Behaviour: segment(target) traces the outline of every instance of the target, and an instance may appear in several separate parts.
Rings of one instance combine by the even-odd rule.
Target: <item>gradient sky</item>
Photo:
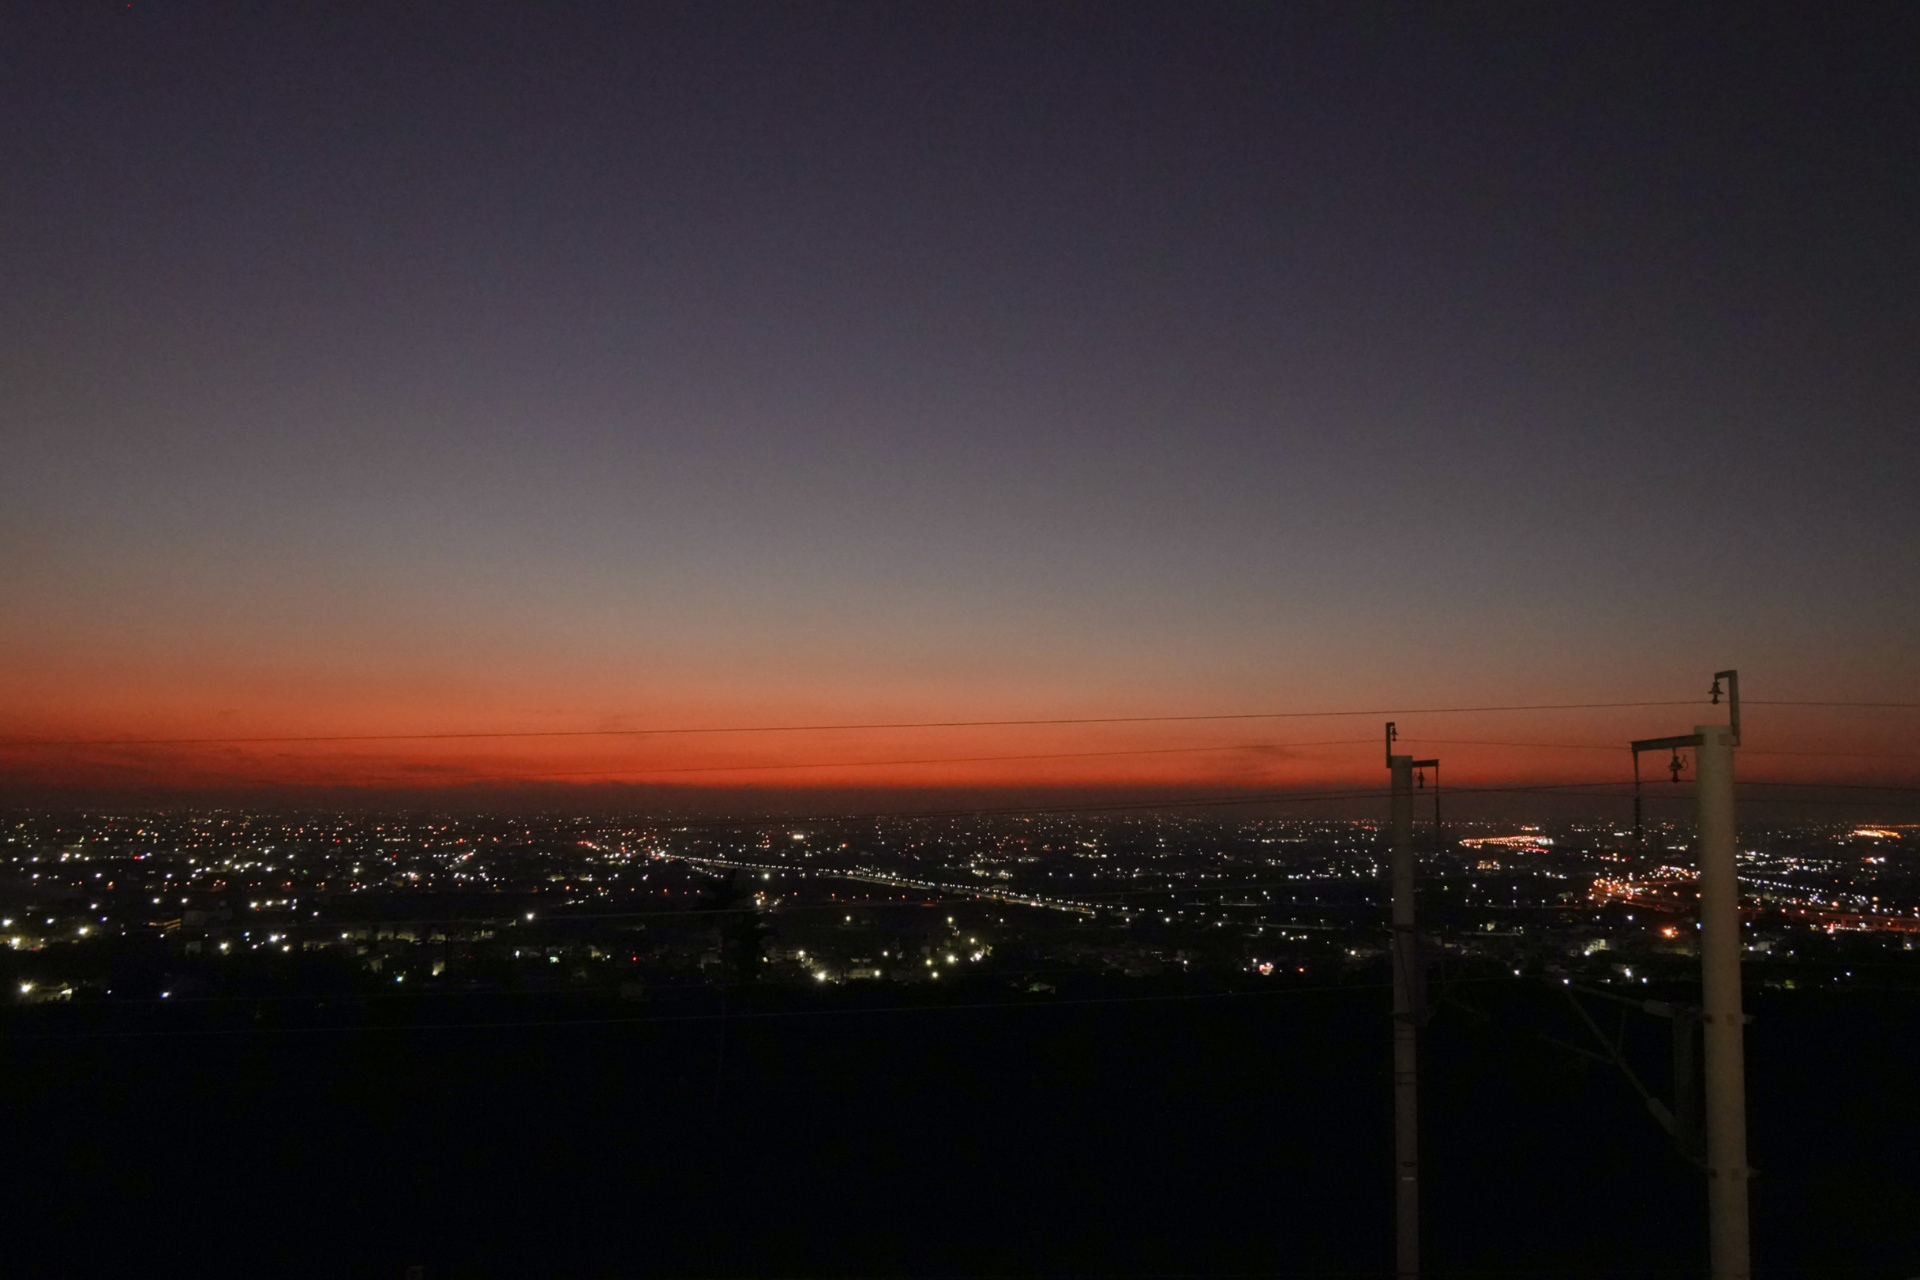
[[[1920,38],[1907,6],[1112,4],[135,4],[8,5],[0,53],[0,731],[15,739],[548,729],[1438,706],[1698,697],[1715,667],[1739,666],[1750,698],[1920,701]],[[564,776],[757,764],[1354,740],[1346,746],[822,772],[822,783],[1309,782],[1379,774],[1375,720],[730,738],[145,749],[0,748],[0,785]],[[1433,737],[1582,743],[1685,730],[1706,715],[1685,709],[1415,724]],[[1920,714],[1782,713],[1753,719],[1762,746],[1920,752]],[[1488,747],[1472,760],[1488,776],[1569,776],[1591,766]]]

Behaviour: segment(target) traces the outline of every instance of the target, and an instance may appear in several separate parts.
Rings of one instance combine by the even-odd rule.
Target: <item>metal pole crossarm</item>
[[[1729,710],[1729,727],[1731,731],[1732,745],[1737,748],[1741,745],[1741,723],[1739,703],[1738,670],[1730,669],[1715,673],[1713,686],[1710,695],[1711,703],[1717,706],[1721,693],[1721,681],[1725,679]]]
[[[1630,1007],[1659,1018],[1673,1018],[1677,1012],[1686,1013],[1684,1009],[1677,1010],[1670,1002],[1626,997],[1600,989],[1578,984],[1569,984],[1566,989],[1591,997]]]
[[[1630,745],[1631,749],[1636,755],[1644,751],[1678,749],[1683,747],[1696,748],[1701,744],[1702,734],[1692,734],[1633,741]]]
[[[1440,802],[1440,760],[1432,759],[1411,761],[1412,768],[1419,770],[1432,769],[1434,773],[1433,797],[1434,803],[1433,836],[1435,847],[1444,847],[1444,843]]]

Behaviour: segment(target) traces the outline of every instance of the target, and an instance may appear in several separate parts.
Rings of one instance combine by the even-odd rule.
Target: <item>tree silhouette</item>
[[[746,872],[718,876],[706,888],[699,910],[713,915],[712,930],[720,956],[723,981],[734,984],[755,982],[763,970],[767,940],[773,931],[760,919]]]

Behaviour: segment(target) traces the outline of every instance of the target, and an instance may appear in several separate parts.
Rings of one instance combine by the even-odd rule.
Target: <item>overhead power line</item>
[[[1407,733],[1401,740],[1436,745],[1522,748],[1546,750],[1585,750],[1619,752],[1630,749],[1627,743],[1555,743],[1510,741],[1441,739]],[[1920,759],[1920,756],[1883,752],[1853,751],[1792,750],[1741,747],[1741,756],[1791,756],[1887,759]]]
[[[456,1022],[370,1023],[355,1025],[328,1025],[67,1032],[10,1035],[12,1043],[67,1040],[323,1034],[359,1034],[402,1031],[480,1031],[542,1028],[593,1027],[652,1023],[791,1020],[905,1014],[971,1012],[991,1010],[1041,1010],[1106,1005],[1176,1004],[1378,990],[1386,984],[1352,983],[1265,987],[1256,989],[1144,995],[1050,998],[798,1009],[602,1017]],[[1455,983],[1516,984],[1522,979],[1494,976],[1454,979]]]
[[[866,821],[1070,815],[1087,813],[1144,812],[1174,809],[1298,804],[1382,798],[1389,794],[1388,788],[1377,788],[1311,793],[1269,793],[1175,797],[1107,803],[1094,801],[1029,807],[975,808],[911,812],[876,812],[817,816],[812,819],[792,816],[751,819],[696,819],[661,821],[656,825],[678,829],[702,826],[760,827],[789,825],[801,821],[837,820]],[[1447,787],[1446,796],[1588,792],[1601,788],[1620,788],[1618,795],[1594,794],[1593,799],[1627,799],[1631,781],[1615,778],[1602,780],[1501,786]],[[1813,804],[1883,804],[1903,802],[1862,799],[1838,800],[1777,796],[1774,801]],[[1737,785],[1802,786],[1835,790],[1852,790],[1844,784],[1808,783],[1799,784],[1752,781]],[[1873,789],[1920,793],[1920,786]],[[1768,797],[1751,797],[1755,802],[1768,802]],[[1682,795],[1692,796],[1690,787]]]
[[[1842,701],[1796,700],[1764,700],[1746,699],[1746,705],[1751,706],[1837,708],[1913,710],[1920,709],[1920,703],[1910,702]]]
[[[688,774],[761,772],[845,768],[884,768],[912,766],[1126,757],[1336,746],[1375,746],[1379,740],[1371,737],[1363,739],[1329,740],[1306,742],[1250,742],[1191,747],[1148,748],[1104,751],[1037,753],[930,758],[655,767],[646,765],[617,766],[561,771],[519,771],[497,776],[471,773],[463,776],[424,777],[416,774],[405,779],[383,777],[330,778],[320,785],[415,785],[456,786],[491,783],[516,783],[531,779],[604,777],[613,780]]]
[[[1086,717],[1072,717],[742,726],[547,730],[510,730],[302,735],[216,736],[153,738],[0,739],[0,745],[26,747],[85,746],[162,746],[318,743],[372,741],[427,741],[819,732],[992,727],[1017,727],[1363,717],[1697,706],[1700,699],[1569,704],[1534,704],[1415,708],[1397,707],[1336,710]]]
[[[1090,800],[1061,804],[912,811],[879,811],[811,816],[770,816],[765,818],[657,819],[653,824],[669,831],[703,827],[750,828],[786,826],[805,821],[883,821],[1071,815],[1093,813],[1166,811],[1171,809],[1296,804],[1382,798],[1389,794],[1386,788],[1374,787],[1320,792],[1278,792],[1172,796],[1153,799],[1104,802]],[[1498,793],[1542,792],[1626,786],[1630,783],[1618,778],[1594,781],[1493,787],[1448,787],[1447,795]]]
[[[155,738],[103,737],[81,738],[0,738],[0,747],[118,747],[275,744],[391,741],[435,741],[667,736],[903,730],[996,727],[1029,727],[1361,717],[1501,713],[1695,706],[1699,699],[1552,704],[1517,704],[1413,708],[1397,707],[1242,713],[1194,713],[1188,714],[826,723],[803,724],[547,730],[483,730],[383,733],[186,736]],[[1920,709],[1920,703],[1900,702],[1748,699],[1749,706],[1897,710]],[[1482,745],[1557,745],[1561,744],[1487,744]]]
[[[1379,740],[1368,737],[1352,737],[1319,743],[1222,743],[1216,747],[1142,747],[1131,750],[1051,750],[1013,756],[928,756],[919,760],[804,760],[795,764],[694,764],[690,766],[604,766],[598,770],[517,771],[498,777],[477,774],[431,780],[434,785],[467,785],[471,783],[517,783],[531,777],[656,777],[665,773],[766,773],[781,770],[889,770],[915,764],[987,764],[1004,760],[1091,760],[1113,756],[1174,756],[1223,750],[1273,750],[1296,747],[1377,747]],[[348,781],[356,784],[397,782],[397,779],[330,779],[329,786]],[[425,779],[415,778],[412,785],[424,785]]]

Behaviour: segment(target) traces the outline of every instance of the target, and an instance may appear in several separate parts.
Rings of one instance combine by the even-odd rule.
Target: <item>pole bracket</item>
[[[1651,751],[1698,747],[1702,740],[1700,734],[1689,734],[1642,740],[1635,740],[1630,743],[1631,749],[1636,755],[1644,751]]]

